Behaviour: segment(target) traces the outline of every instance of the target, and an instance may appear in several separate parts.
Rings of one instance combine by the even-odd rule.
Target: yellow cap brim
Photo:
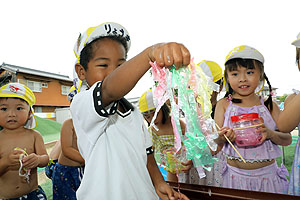
[[[297,46],[295,47],[300,48],[300,38],[292,42],[292,45]]]
[[[139,100],[139,104],[138,106],[141,113],[151,110],[152,110],[156,108],[153,101],[153,95],[152,90],[149,90],[142,94],[142,95]]]

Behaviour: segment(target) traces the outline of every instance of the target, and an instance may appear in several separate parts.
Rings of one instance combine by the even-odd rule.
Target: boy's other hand
[[[189,198],[184,195],[185,194],[179,193],[174,190],[165,182],[161,182],[157,188],[156,187],[156,191],[159,197],[163,200],[189,200]]]
[[[33,153],[29,155],[24,157],[22,161],[23,161],[23,167],[29,169],[36,168],[39,164],[39,159],[38,155],[37,155],[34,153]]]
[[[178,68],[189,65],[190,61],[190,53],[188,49],[183,45],[178,43],[172,42],[170,43],[160,43],[152,46],[148,55],[149,57],[152,62],[156,61],[156,63],[161,67],[165,67],[163,66],[169,67],[173,65],[173,64]]]

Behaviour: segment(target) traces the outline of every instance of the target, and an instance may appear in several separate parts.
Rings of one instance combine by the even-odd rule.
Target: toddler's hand
[[[170,187],[167,183],[163,181],[156,187],[156,191],[159,197],[163,200],[188,200],[190,199],[183,194],[177,192]]]
[[[187,162],[181,162],[182,165],[185,166],[182,170],[183,172],[188,173],[191,168],[192,168],[193,164],[192,160],[188,160]]]
[[[8,155],[7,159],[8,161],[8,165],[11,166],[19,165],[20,164],[19,159],[20,159],[20,155],[23,154],[23,151],[19,150],[14,150]]]
[[[183,66],[187,66],[190,62],[190,53],[188,49],[183,45],[178,43],[172,42],[170,43],[160,43],[152,46],[149,53],[148,54],[149,57],[152,62],[156,61],[156,63],[161,67],[165,67],[163,66],[169,67],[173,65],[173,64],[178,68],[182,67]]]
[[[22,161],[23,161],[23,167],[29,169],[36,168],[39,164],[39,159],[38,155],[37,155],[34,153],[33,153],[29,155],[24,157]]]

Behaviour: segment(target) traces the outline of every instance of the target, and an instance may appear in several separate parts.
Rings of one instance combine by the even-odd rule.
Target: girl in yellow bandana
[[[257,95],[263,87],[264,80],[267,80],[271,93],[271,86],[264,71],[264,57],[259,51],[244,44],[233,49],[228,55],[225,62],[224,78],[225,86],[229,94],[228,98],[221,99],[217,104],[214,118],[219,127],[222,127],[219,133],[220,137],[215,140],[222,147],[226,160],[222,174],[223,180],[223,187],[238,189],[277,193],[287,193],[287,181],[288,172],[284,165],[279,168],[276,162],[276,158],[280,157],[283,153],[278,145],[286,146],[293,142],[290,133],[284,133],[277,130],[277,122],[280,111],[276,103],[272,101],[271,94],[265,102],[263,98]],[[233,121],[239,116],[252,113],[260,117],[256,123],[257,127],[251,129],[249,125],[245,132],[250,133],[238,140],[234,125]],[[225,139],[224,134],[228,139],[232,141],[237,151]],[[246,145],[239,145],[250,140],[255,141]],[[252,136],[257,135],[257,137],[248,138],[246,137],[252,134]]]

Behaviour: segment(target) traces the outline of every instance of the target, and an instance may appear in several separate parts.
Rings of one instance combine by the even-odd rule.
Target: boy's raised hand
[[[169,67],[173,65],[173,64],[178,68],[182,67],[183,66],[187,66],[190,62],[190,53],[188,49],[183,45],[178,43],[172,42],[170,43],[160,43],[152,46],[148,55],[151,61],[156,61],[157,63],[160,67],[165,67],[163,66]]]

